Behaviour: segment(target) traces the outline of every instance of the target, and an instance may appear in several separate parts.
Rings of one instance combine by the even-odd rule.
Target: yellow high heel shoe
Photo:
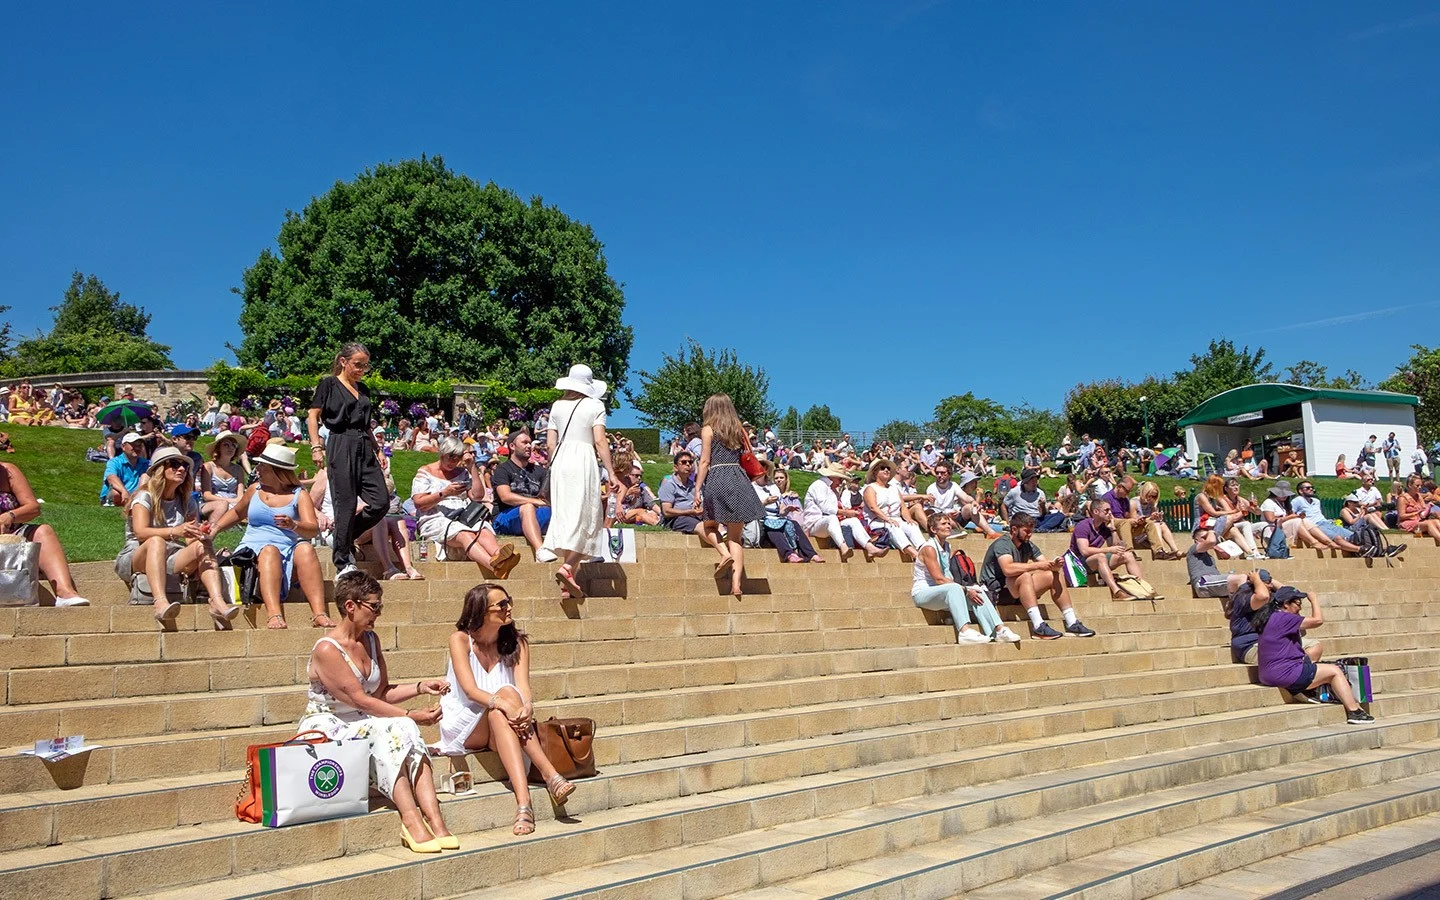
[[[439,840],[433,839],[419,843],[413,839],[402,821],[401,826],[401,835],[403,845],[413,852],[422,854],[431,853],[439,853],[442,849],[442,845]]]
[[[434,840],[442,850],[455,850],[460,849],[460,842],[457,836],[452,834],[444,836],[435,835]],[[425,819],[427,826],[431,827],[433,832],[433,827],[427,818]]]

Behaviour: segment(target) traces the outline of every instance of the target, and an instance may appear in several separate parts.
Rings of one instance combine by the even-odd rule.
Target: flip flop
[[[425,580],[425,576],[417,570],[412,567],[405,572],[409,580],[421,581]]]
[[[715,564],[715,576],[718,578],[728,574],[734,564],[734,558],[729,556]]]

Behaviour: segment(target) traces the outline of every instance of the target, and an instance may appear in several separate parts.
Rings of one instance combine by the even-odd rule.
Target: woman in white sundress
[[[605,426],[605,406],[600,399],[606,392],[606,382],[595,379],[589,366],[574,365],[567,376],[557,380],[556,387],[565,393],[552,405],[546,433],[548,454],[551,464],[549,473],[551,516],[543,547],[563,558],[555,576],[565,598],[582,598],[584,594],[575,578],[575,572],[581,560],[601,556],[603,551],[603,509],[601,501],[599,464],[608,472],[613,472]]]
[[[333,740],[368,740],[371,753],[371,783],[394,803],[401,816],[401,841],[415,853],[436,853],[443,849],[458,849],[460,844],[443,821],[425,744],[418,726],[435,724],[441,718],[441,706],[409,710],[398,705],[421,695],[441,696],[449,691],[449,682],[437,679],[399,685],[390,685],[384,657],[373,628],[383,609],[381,584],[368,574],[356,570],[335,579],[334,600],[343,620],[315,644],[307,669],[309,687],[307,708],[297,731],[320,731]]]

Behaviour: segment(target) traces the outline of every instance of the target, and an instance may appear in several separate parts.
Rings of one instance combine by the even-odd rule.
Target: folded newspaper
[[[99,745],[90,745],[86,743],[83,735],[75,735],[62,738],[43,740],[37,740],[33,750],[21,751],[21,755],[31,755],[49,762],[59,761],[75,755],[97,749]]]

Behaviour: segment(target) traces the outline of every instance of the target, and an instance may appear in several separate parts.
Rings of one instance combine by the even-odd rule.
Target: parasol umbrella
[[[136,425],[143,418],[147,418],[153,416],[153,411],[149,405],[138,401],[122,399],[109,403],[96,412],[96,420],[100,425],[112,427],[117,424],[122,424],[126,426]]]

